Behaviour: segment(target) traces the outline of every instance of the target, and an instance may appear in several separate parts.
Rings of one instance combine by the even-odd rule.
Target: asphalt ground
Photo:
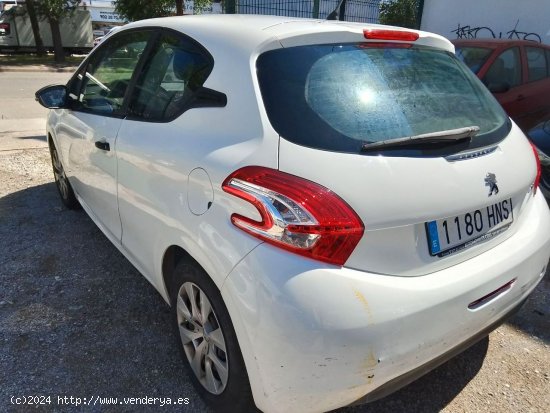
[[[204,412],[208,411],[192,388],[187,371],[182,368],[177,341],[172,335],[169,308],[154,289],[110,243],[83,211],[69,211],[62,206],[54,184],[43,130],[44,118],[0,120],[0,412],[44,412]],[[507,323],[463,353],[395,394],[369,405],[342,409],[338,413],[365,412],[547,412],[550,405],[550,284],[548,273],[521,311]],[[124,405],[123,398],[158,398],[156,405]],[[43,405],[11,404],[25,396],[42,396]],[[160,400],[188,399],[188,404],[160,407]],[[48,73],[35,72],[34,77],[50,84]],[[117,398],[117,405],[99,404],[113,398]],[[26,93],[18,99],[33,100]],[[0,99],[0,113],[6,109]],[[93,405],[75,405],[85,401]]]

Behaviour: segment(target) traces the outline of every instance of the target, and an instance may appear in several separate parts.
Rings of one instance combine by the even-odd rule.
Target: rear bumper
[[[287,253],[265,244],[258,246],[233,270],[222,288],[222,294],[231,315],[247,368],[256,404],[265,412],[323,412],[359,401],[370,401],[384,396],[413,380],[450,358],[490,332],[524,301],[542,278],[550,255],[550,215],[545,201],[538,195],[526,213],[530,215],[514,235],[489,251],[455,266],[422,277],[398,277],[367,273],[346,268],[331,267]],[[497,290],[514,279],[510,287],[473,309],[468,308],[469,304]]]
[[[409,384],[458,355],[488,335],[521,309],[526,300],[524,299],[502,317],[457,346],[447,351],[439,356],[420,366],[406,373],[387,382],[353,403],[353,405],[358,405],[378,400],[396,391]]]

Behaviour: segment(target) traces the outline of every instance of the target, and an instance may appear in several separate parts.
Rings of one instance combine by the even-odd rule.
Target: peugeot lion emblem
[[[485,185],[489,187],[489,192],[488,196],[490,196],[494,194],[498,194],[499,190],[497,183],[496,175],[492,173],[487,173],[486,177],[485,178]]]

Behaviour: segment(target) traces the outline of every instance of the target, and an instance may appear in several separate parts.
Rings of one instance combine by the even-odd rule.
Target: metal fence
[[[379,23],[379,6],[380,0],[349,0],[341,2],[340,0],[228,0],[224,0],[224,8],[226,13],[254,14],[275,15],[294,17],[316,18],[325,19],[336,9],[342,14],[338,17],[341,20],[371,23]]]

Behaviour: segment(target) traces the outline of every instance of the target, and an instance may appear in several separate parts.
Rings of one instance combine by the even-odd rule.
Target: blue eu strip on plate
[[[441,249],[439,239],[436,221],[432,221],[427,223],[428,232],[430,240],[430,244],[431,254],[433,255],[439,253]]]

